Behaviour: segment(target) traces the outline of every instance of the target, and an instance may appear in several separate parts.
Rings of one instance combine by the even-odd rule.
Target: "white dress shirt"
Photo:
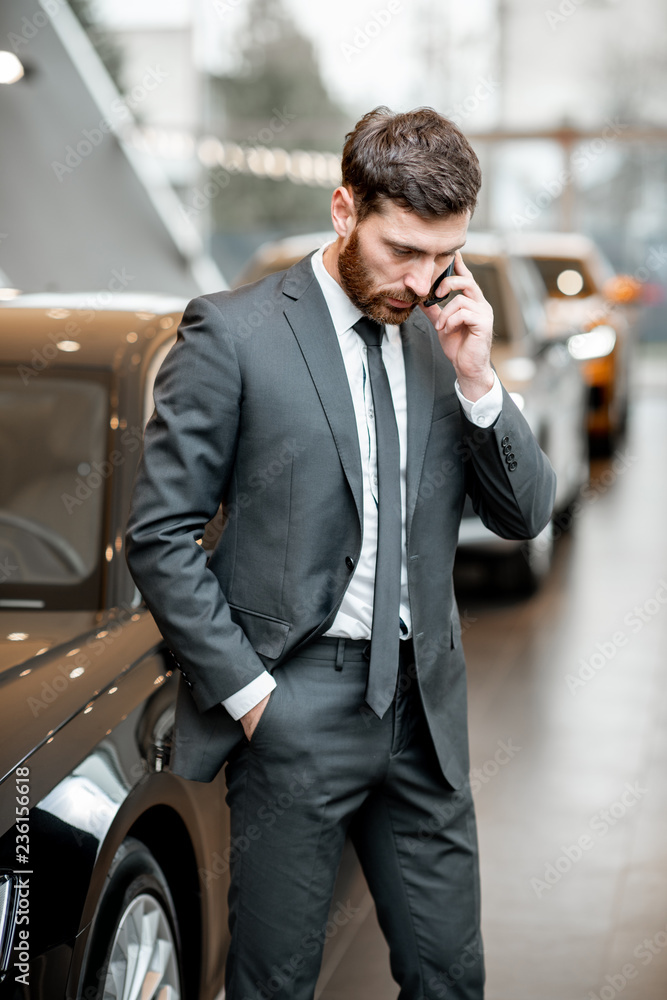
[[[350,387],[360,445],[363,486],[363,518],[362,549],[339,610],[326,636],[362,639],[371,637],[375,566],[378,531],[376,437],[372,397],[366,362],[367,348],[353,326],[363,315],[327,270],[322,259],[327,243],[315,253],[311,261],[314,273],[323,293],[338,340]],[[381,348],[395,410],[399,439],[402,516],[402,554],[400,616],[402,637],[411,635],[411,619],[407,586],[406,509],[407,399],[402,343],[399,326],[386,324]],[[271,674],[266,671],[249,684],[222,702],[233,718],[238,719],[262,700],[277,685]],[[474,403],[463,396],[456,380],[455,389],[467,416],[479,426],[488,427],[499,415],[502,405],[502,388],[494,372],[494,384],[490,391]]]

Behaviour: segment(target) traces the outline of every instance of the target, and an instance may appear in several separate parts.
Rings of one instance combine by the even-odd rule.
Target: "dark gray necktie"
[[[378,533],[369,675],[365,700],[378,717],[382,718],[394,696],[398,670],[400,605],[402,523],[400,484],[399,438],[392,397],[386,370],[382,359],[381,346],[384,327],[363,316],[354,326],[368,348],[367,359],[375,416],[378,480]]]

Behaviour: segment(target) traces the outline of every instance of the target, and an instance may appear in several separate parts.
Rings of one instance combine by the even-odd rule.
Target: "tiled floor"
[[[559,540],[554,572],[537,595],[525,601],[460,597],[461,611],[475,618],[464,637],[470,680],[471,758],[483,782],[476,796],[482,868],[483,928],[487,960],[487,1000],[667,1000],[667,503],[667,361],[664,355],[638,364],[628,438],[613,460],[594,462],[592,484],[571,532]],[[368,919],[321,992],[322,1000],[391,1000],[399,993],[389,974],[387,952],[370,907]],[[510,759],[499,766],[495,757],[501,741],[514,748]]]

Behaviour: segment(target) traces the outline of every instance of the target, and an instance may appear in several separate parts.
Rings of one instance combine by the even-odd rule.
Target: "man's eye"
[[[406,257],[410,255],[411,251],[403,249],[398,248],[394,248],[394,254],[398,257]]]

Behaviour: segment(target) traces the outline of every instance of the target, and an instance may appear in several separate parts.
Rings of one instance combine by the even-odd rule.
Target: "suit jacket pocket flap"
[[[276,618],[231,604],[229,605],[233,622],[241,627],[257,654],[276,660],[281,654],[284,648],[290,628],[290,624]]]

